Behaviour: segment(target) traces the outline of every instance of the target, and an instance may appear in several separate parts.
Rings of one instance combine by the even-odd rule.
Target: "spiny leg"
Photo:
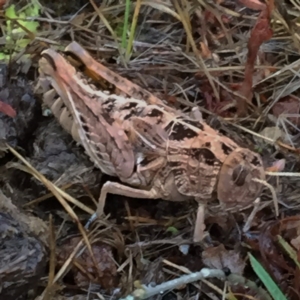
[[[130,187],[119,183],[107,181],[103,186],[101,190],[101,193],[99,198],[98,205],[96,212],[90,218],[85,226],[86,229],[88,229],[91,223],[99,217],[101,217],[103,214],[105,204],[107,195],[108,193],[123,196],[134,198],[151,199],[158,199],[161,197],[160,196],[155,188],[153,188],[149,190],[142,190]]]
[[[202,241],[204,237],[205,223],[205,212],[206,204],[202,203],[199,203],[198,206],[197,214],[196,218],[194,231],[193,240],[195,243],[200,242]]]

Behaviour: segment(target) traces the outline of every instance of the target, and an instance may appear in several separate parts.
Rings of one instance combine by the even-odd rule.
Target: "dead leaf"
[[[272,112],[275,117],[279,117],[283,114],[295,115],[299,115],[299,116],[288,117],[289,116],[285,117],[294,124],[296,125],[300,125],[300,116],[299,114],[300,110],[300,100],[296,97],[288,96],[281,99],[277,103],[276,102],[272,108]]]
[[[282,130],[277,126],[268,126],[270,127],[265,127],[259,134],[264,137],[271,139],[274,142],[278,140],[279,138],[284,136],[284,134]],[[256,138],[257,142],[260,142],[261,140],[261,138]]]
[[[82,14],[79,14],[72,19],[70,23],[73,25],[78,26],[82,25],[82,24],[86,18],[86,14],[84,13],[80,13]]]
[[[263,225],[258,234],[258,245],[259,251],[256,255],[260,262],[275,282],[287,296],[287,299],[299,299],[291,296],[295,293],[300,293],[296,286],[299,286],[295,271],[298,267],[294,264],[291,264],[290,260],[283,249],[278,242],[278,234],[288,243],[299,236],[299,224],[300,219],[299,216],[288,217],[279,221],[268,222]],[[298,240],[294,240],[295,244],[297,244]]]
[[[71,270],[74,280],[79,287],[88,288],[92,282],[100,284],[102,288],[108,290],[116,286],[117,282],[117,269],[114,260],[112,251],[113,251],[112,247],[99,241],[91,244],[93,254],[98,265],[98,270],[101,272],[97,272],[97,268],[95,266],[92,258],[88,250],[86,249],[75,259],[73,260],[73,264]],[[58,248],[57,253],[57,262],[58,266],[62,266],[68,258],[74,249],[81,239],[81,237],[77,236],[73,236],[63,241],[62,245]]]
[[[240,253],[238,251],[234,250],[226,250],[223,244],[220,245],[216,247],[212,247],[208,248],[202,252],[202,256],[203,262],[207,267],[211,268],[222,269],[226,267],[229,268],[232,273],[238,274],[242,275],[245,267],[245,263],[243,259],[240,257]]]
[[[0,112],[1,112],[7,115],[8,116],[13,118],[16,117],[16,111],[8,104],[1,101],[0,102]]]
[[[284,169],[286,160],[285,159],[282,159],[275,161],[272,166],[271,166],[267,168],[266,167],[266,171],[273,172],[282,172]]]

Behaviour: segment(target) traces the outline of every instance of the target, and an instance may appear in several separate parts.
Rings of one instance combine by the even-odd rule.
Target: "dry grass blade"
[[[177,19],[177,20],[181,22],[182,21],[180,16],[164,3],[160,2],[152,1],[144,1],[143,0],[142,5],[146,5],[165,13],[166,13],[172,16]]]
[[[133,17],[132,24],[131,26],[129,39],[126,51],[125,57],[125,61],[128,62],[129,60],[135,34],[136,28],[137,23],[140,10],[142,2],[141,0],[137,0]]]
[[[260,183],[266,186],[267,187],[268,187],[271,192],[274,205],[275,211],[275,215],[278,216],[279,214],[278,200],[276,194],[276,193],[273,186],[266,182],[267,181],[260,180],[256,178],[255,178],[252,180]]]
[[[31,174],[32,175],[37,179],[39,180],[55,195],[62,205],[72,218],[74,220],[78,223],[80,223],[75,213],[65,200],[64,198],[63,198],[66,194],[48,180],[40,173],[34,168],[33,168],[29,162],[25,159],[15,150],[7,144],[7,148],[19,159],[24,163],[27,168],[27,169],[20,165],[16,164],[11,164],[10,167],[14,167]],[[84,206],[80,206],[78,201],[74,199],[71,202],[76,205],[79,205],[80,209]],[[87,206],[86,208],[85,206],[84,210],[88,210]]]
[[[101,20],[105,25],[111,34],[114,39],[119,51],[120,57],[123,63],[126,64],[126,61],[124,60],[124,56],[121,49],[119,44],[117,35],[116,34],[110,25],[108,21],[103,14],[100,8],[98,7],[97,6],[93,0],[90,0],[90,2]]]
[[[102,218],[93,223],[90,231],[86,232],[81,225],[77,207],[92,215],[94,211],[69,195],[63,185],[69,178],[51,183],[23,160],[9,165],[30,174],[45,185],[63,206],[63,215],[77,223],[83,236],[76,240],[59,269],[54,272],[55,258],[55,241],[70,224],[65,220],[51,231],[50,250],[50,263],[47,286],[43,292],[44,300],[66,295],[63,284],[66,274],[73,275],[72,270],[78,268],[86,277],[87,285],[78,284],[76,273],[74,279],[77,286],[72,292],[86,293],[85,298],[97,298],[93,284],[89,285],[90,278],[94,282],[96,276],[89,272],[89,264],[81,263],[80,258],[92,250],[98,260],[97,243],[104,243],[113,248],[112,258],[119,280],[117,289],[109,290],[104,287],[106,296],[98,295],[98,299],[124,297],[132,292],[134,282],[142,281],[145,285],[155,281],[157,297],[162,290],[166,291],[165,298],[186,298],[187,292],[189,298],[206,297],[232,300],[239,297],[247,299],[271,299],[264,290],[246,278],[258,279],[249,270],[244,251],[249,235],[255,245],[257,239],[265,241],[263,228],[270,222],[279,224],[282,229],[288,216],[299,214],[299,173],[277,172],[283,170],[297,170],[300,150],[299,115],[300,106],[299,77],[300,64],[299,55],[299,0],[281,1],[274,0],[261,1],[257,0],[221,1],[190,0],[102,1],[90,0],[83,11],[74,3],[61,13],[57,14],[56,3],[46,4],[41,14],[45,18],[34,18],[41,23],[35,41],[43,41],[55,49],[61,49],[72,40],[73,48],[69,49],[83,66],[77,68],[80,77],[83,68],[85,74],[82,78],[89,83],[108,81],[107,92],[129,95],[134,98],[148,99],[149,103],[158,105],[170,112],[174,107],[197,120],[202,120],[221,133],[248,148],[261,158],[268,168],[261,167],[263,190],[250,205],[236,212],[237,220],[230,221],[232,211],[219,210],[206,216],[206,229],[210,239],[208,247],[223,244],[227,249],[235,244],[239,258],[237,264],[241,272],[232,269],[224,255],[217,253],[222,265],[211,265],[194,252],[204,245],[192,242],[192,228],[203,230],[201,222],[195,224],[195,203],[164,203],[164,205],[132,199],[112,213],[113,222]],[[272,38],[257,46],[248,77],[248,89],[241,94],[240,88],[245,77],[245,68],[251,47],[259,37],[252,33],[259,22],[261,8],[266,5],[274,12],[267,22],[272,30]],[[233,272],[230,276],[222,276],[221,280],[204,279],[179,288],[183,274],[194,275],[188,268],[192,261],[194,273],[204,266],[220,270],[226,266]],[[291,285],[284,292],[300,291],[296,282],[297,274],[278,265],[273,268],[283,278],[291,278]],[[244,118],[236,118],[236,104],[239,99],[247,103],[247,110]],[[109,212],[124,197],[109,196],[112,200],[106,208]],[[50,198],[49,194],[27,203],[26,207]],[[283,157],[286,163],[282,168],[273,160]],[[287,232],[287,236],[299,244],[299,238]],[[30,152],[33,147],[25,144],[29,156],[35,158]],[[195,107],[199,109],[199,114],[189,114]],[[267,255],[264,263],[272,265],[272,261]],[[7,187],[13,192],[14,185],[7,181]],[[214,203],[208,202],[208,209],[214,210]],[[27,198],[34,199],[29,188]],[[140,292],[144,293],[143,285],[139,283]],[[78,174],[79,182],[87,182]],[[43,174],[52,174],[38,167]],[[267,227],[266,234],[275,232]],[[119,287],[122,294],[114,295]],[[186,177],[193,178],[194,174],[190,172]],[[277,11],[272,10],[275,1]],[[194,166],[183,161],[189,168]],[[298,100],[299,109],[294,109]],[[249,251],[254,252],[258,248],[254,247]],[[90,54],[83,54],[82,49]],[[186,210],[177,209],[184,206]],[[102,268],[102,262],[97,264]],[[280,278],[276,283],[281,284]]]
[[[53,194],[56,197],[67,212],[75,222],[76,223],[86,245],[93,260],[95,266],[99,273],[100,275],[100,272],[98,264],[97,264],[91,248],[91,245],[88,238],[85,230],[74,211],[73,210],[69,205],[67,201],[63,198],[67,194],[56,187],[41,174],[34,168],[33,168],[29,162],[25,159],[15,150],[7,144],[6,145],[6,146],[17,158],[21,160],[30,171],[33,176],[45,184],[45,185]]]
[[[74,249],[70,256],[69,257],[65,262],[58,272],[54,278],[52,283],[54,284],[59,280],[68,272],[71,267],[72,262],[76,255],[79,255],[79,251],[84,244],[84,240],[81,240]],[[42,295],[42,299],[44,298],[47,293],[47,289],[51,288],[51,286],[45,289]],[[96,264],[95,265],[98,267]]]
[[[53,285],[55,276],[56,259],[55,258],[56,240],[54,227],[52,215],[49,216],[50,238],[49,244],[50,246],[50,253],[49,270],[48,281],[46,289],[45,288],[46,295],[49,295],[51,294],[51,289]],[[47,300],[47,296],[43,299]]]
[[[54,196],[50,193],[49,193],[47,194],[46,194],[31,201],[28,201],[30,202],[24,204],[23,207],[24,208],[31,206],[36,205]],[[74,184],[67,184],[63,186],[60,188],[63,190],[65,190],[71,187]],[[76,200],[79,204],[79,202],[75,199],[75,202]]]
[[[63,206],[70,215],[71,217],[73,216],[77,217],[74,212],[64,199],[75,205],[84,211],[90,214],[94,214],[94,211],[71,196],[63,191],[63,190],[56,186],[45,178],[44,176],[37,171],[30,165],[30,167],[26,166],[23,166],[17,163],[10,163],[9,162],[8,167],[12,167],[23,171],[30,174],[40,181],[51,191],[54,196],[59,195],[60,198],[58,199]],[[70,212],[67,210],[71,209],[71,211]],[[61,202],[61,199],[63,199],[63,202]],[[32,202],[29,203],[32,205]],[[55,193],[53,191],[54,189]]]
[[[273,145],[274,144],[274,140],[270,138],[263,136],[262,135],[251,130],[239,125],[234,123],[229,123],[233,126],[240,129],[253,135],[254,136],[258,137]]]
[[[191,30],[191,26],[190,21],[188,17],[188,12],[182,7],[186,7],[186,6],[183,0],[172,0],[172,2],[177,11],[179,15],[187,35],[187,38],[188,42],[191,46],[195,56],[199,64],[199,66],[204,72],[213,90],[215,96],[217,100],[221,100],[220,99],[219,93],[215,85],[214,81],[205,64],[198,49],[197,49]],[[178,3],[181,2],[181,5]]]

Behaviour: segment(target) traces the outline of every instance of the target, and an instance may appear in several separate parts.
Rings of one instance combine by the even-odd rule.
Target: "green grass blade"
[[[288,254],[290,257],[292,259],[299,269],[300,269],[300,262],[299,262],[297,257],[297,253],[283,238],[279,235],[277,235],[278,241],[279,243]]]
[[[250,260],[251,265],[257,275],[263,283],[273,298],[275,300],[287,300],[287,299],[284,295],[280,289],[273,280],[263,267],[255,258],[251,253],[248,253]]]
[[[129,18],[130,6],[130,1],[132,0],[126,0],[125,13],[124,18],[124,22],[122,38],[122,44],[121,44],[123,49],[126,49],[127,43],[127,34]]]

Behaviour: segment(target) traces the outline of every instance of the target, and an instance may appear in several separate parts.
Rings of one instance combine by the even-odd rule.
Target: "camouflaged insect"
[[[238,210],[252,203],[260,194],[262,185],[252,179],[266,179],[262,161],[259,155],[247,149],[239,147],[236,143],[213,129],[204,122],[195,119],[166,105],[158,98],[108,69],[96,61],[74,41],[66,49],[63,55],[49,48],[43,52],[39,63],[40,81],[44,94],[44,101],[64,128],[82,145],[92,161],[106,174],[117,177],[124,183],[106,182],[102,188],[97,211],[98,216],[102,216],[107,193],[117,194],[135,198],[162,199],[173,201],[184,201],[192,198],[204,203],[216,197],[224,207]],[[115,91],[104,91],[97,87],[97,82],[101,77],[115,86]]]

